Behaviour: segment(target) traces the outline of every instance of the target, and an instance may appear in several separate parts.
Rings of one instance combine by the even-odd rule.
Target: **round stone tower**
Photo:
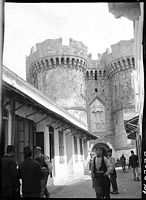
[[[135,103],[134,86],[132,78],[132,73],[135,69],[134,54],[133,50],[134,44],[134,39],[127,41],[120,41],[120,42],[116,44],[111,46],[112,51],[105,59],[107,75],[110,81],[110,88],[112,100],[111,105],[111,114],[113,122],[114,131],[115,137],[115,146],[117,150],[127,146],[127,135],[125,131],[124,122],[124,120],[126,120],[135,116],[136,115],[135,108]]]
[[[85,73],[87,66],[87,47],[81,42],[70,39],[70,43],[69,46],[65,45],[62,45],[62,38],[57,39],[48,39],[43,42],[36,44],[36,49],[32,47],[30,54],[26,59],[26,73],[27,81],[33,85],[40,90],[52,100],[67,110],[85,123],[87,124],[86,99],[85,101]]]
[[[135,111],[134,90],[134,86],[132,78],[132,73],[135,69],[134,56],[133,47],[134,43],[133,39],[126,41],[121,41],[118,43],[111,46],[111,53],[107,48],[107,51],[100,55],[98,55],[98,60],[89,59],[88,66],[86,73],[86,88],[88,118],[89,130],[98,135],[101,141],[106,143],[110,143],[116,151],[120,151],[120,150],[133,147],[133,144],[130,144],[127,138],[124,126],[124,121],[135,116],[136,115]],[[93,141],[94,144],[99,141]]]

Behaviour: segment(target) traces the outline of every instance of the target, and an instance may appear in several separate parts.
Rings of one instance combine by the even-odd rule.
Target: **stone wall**
[[[87,67],[87,47],[81,42],[76,41],[70,38],[70,46],[62,46],[62,38],[54,40],[45,40],[44,42],[36,44],[36,49],[32,50],[31,53],[27,59],[27,81],[32,84],[40,90],[52,100],[62,107],[66,109],[72,114],[87,124],[86,100],[85,99],[85,70]]]
[[[88,122],[90,131],[93,131],[92,124],[91,113],[90,108],[93,102],[97,99],[104,105],[105,111],[105,117],[106,129],[103,131],[98,130],[93,132],[106,141],[107,140],[112,144],[115,149],[122,148],[126,147],[128,145],[126,131],[125,133],[123,110],[128,112],[132,112],[135,107],[134,94],[134,89],[132,85],[131,75],[135,68],[133,46],[133,40],[128,41],[121,41],[118,43],[111,46],[111,53],[108,48],[103,54],[98,54],[98,60],[96,61],[89,60],[89,66],[86,72],[86,89],[88,117]]]
[[[105,141],[110,143],[115,150],[125,148],[127,145],[127,137],[124,126],[124,116],[123,112],[133,112],[134,106],[134,89],[132,85],[131,74],[135,69],[135,65],[133,47],[133,39],[128,41],[121,41],[111,46],[111,52],[108,48],[103,54],[98,54],[98,60],[92,60],[92,55],[87,53],[87,47],[82,42],[71,39],[69,45],[62,45],[62,37],[54,40],[48,39],[43,42],[36,44],[36,47],[32,47],[30,54],[26,59],[26,63],[27,81],[39,89],[53,101],[55,102],[88,125],[89,130]]]

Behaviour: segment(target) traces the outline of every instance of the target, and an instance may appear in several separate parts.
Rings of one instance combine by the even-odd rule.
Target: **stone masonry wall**
[[[134,109],[134,92],[131,81],[131,74],[135,69],[135,65],[133,49],[133,39],[128,41],[121,41],[111,46],[111,53],[108,48],[103,54],[98,54],[98,60],[92,60],[92,55],[87,53],[87,47],[80,41],[76,41],[71,38],[69,46],[65,45],[62,45],[62,38],[56,39],[48,39],[43,42],[36,44],[36,47],[32,47],[30,54],[26,59],[26,67],[27,81],[29,82],[40,90],[51,99],[72,114],[88,125],[89,130],[105,141],[110,143],[114,148],[116,150],[127,147],[127,137],[124,126],[124,119],[123,110],[129,112]]]
[[[85,95],[85,70],[87,66],[87,47],[81,42],[76,41],[70,38],[70,46],[63,46],[61,38],[54,40],[45,40],[44,42],[36,44],[36,50],[33,48],[29,57],[27,57],[27,81],[32,84],[40,90],[52,100],[62,107],[68,110],[72,114],[87,124],[87,117]]]

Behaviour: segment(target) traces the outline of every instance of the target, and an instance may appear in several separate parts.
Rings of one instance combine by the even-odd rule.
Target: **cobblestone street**
[[[63,183],[59,186],[53,186],[49,187],[50,194],[50,198],[96,198],[95,193],[92,187],[92,181],[90,175],[87,175],[83,177],[85,178],[79,179],[75,179],[69,182]],[[132,170],[126,170],[128,171],[124,173],[120,170],[122,169],[117,169],[117,176],[118,176],[117,180],[119,191],[120,194],[116,194],[116,195],[111,194],[111,198],[125,198],[123,199],[130,198],[141,198],[141,181],[137,182],[138,181],[133,181]]]

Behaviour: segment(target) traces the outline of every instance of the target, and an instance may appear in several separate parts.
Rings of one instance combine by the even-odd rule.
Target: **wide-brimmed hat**
[[[41,151],[41,147],[37,146],[36,146],[35,150],[37,150]]]

